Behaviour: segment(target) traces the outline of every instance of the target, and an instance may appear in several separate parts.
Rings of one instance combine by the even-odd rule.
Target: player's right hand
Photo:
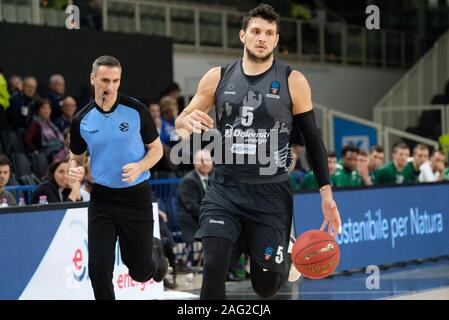
[[[84,178],[85,172],[84,167],[80,166],[76,167],[69,168],[68,175],[69,180],[69,184],[73,183],[74,182],[81,182]]]
[[[207,132],[207,131],[213,127],[213,119],[206,113],[202,111],[199,110],[195,110],[189,114],[185,116],[182,122],[183,126],[181,128],[187,130],[189,134],[193,132],[199,134],[203,131]]]

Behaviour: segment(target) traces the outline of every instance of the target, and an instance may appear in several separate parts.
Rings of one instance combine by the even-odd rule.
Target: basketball
[[[292,251],[292,261],[299,272],[301,272],[306,278],[315,279],[321,279],[330,275],[337,268],[340,258],[340,250],[338,245],[334,238],[326,232],[318,230],[310,230],[300,235],[295,242]]]

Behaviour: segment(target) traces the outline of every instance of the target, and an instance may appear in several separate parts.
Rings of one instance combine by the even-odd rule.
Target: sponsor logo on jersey
[[[275,80],[276,81],[272,81],[270,85],[269,94],[266,94],[266,97],[277,99],[281,98],[280,97],[279,95],[280,91],[280,82]]]
[[[236,93],[235,88],[235,84],[231,83],[229,84],[228,84],[225,91],[224,92],[225,95],[235,95]]]
[[[267,247],[266,249],[265,247],[264,260],[266,261],[270,260],[273,254],[273,248],[271,247]]]
[[[125,132],[129,130],[129,124],[126,122],[124,122],[120,124],[119,129],[123,132]]]

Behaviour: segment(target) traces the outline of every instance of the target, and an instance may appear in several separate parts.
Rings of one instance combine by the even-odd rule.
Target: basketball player
[[[273,59],[273,51],[279,40],[279,16],[270,5],[262,4],[249,12],[243,20],[243,26],[239,36],[244,46],[243,59],[223,67],[211,68],[200,81],[197,92],[189,105],[177,118],[176,127],[181,135],[206,131],[213,127],[213,121],[207,114],[213,104],[217,107],[217,127],[223,136],[224,156],[245,156],[245,164],[217,164],[210,180],[210,185],[201,205],[200,228],[195,236],[203,242],[204,258],[204,272],[200,299],[225,299],[225,283],[230,256],[234,245],[241,234],[246,240],[251,258],[250,269],[252,286],[256,293],[265,298],[273,296],[287,280],[291,264],[288,249],[292,217],[292,194],[287,174],[289,164],[289,135],[294,125],[300,128],[305,140],[307,150],[311,158],[322,198],[324,221],[320,229],[328,228],[328,232],[334,237],[341,227],[340,217],[330,187],[326,151],[316,126],[312,105],[310,88],[304,75]],[[261,163],[258,148],[266,148],[271,156],[268,166]],[[243,143],[234,143],[243,136]],[[276,169],[269,171],[274,162]]]
[[[71,156],[69,164],[69,178],[80,181],[84,175],[84,157],[89,150],[91,174],[95,182],[91,195],[88,211],[88,234],[89,274],[96,299],[107,300],[115,299],[112,281],[115,256],[115,247],[118,236],[123,261],[129,269],[129,275],[138,282],[145,282],[152,278],[157,282],[161,282],[165,277],[168,267],[167,261],[163,254],[161,241],[153,236],[153,221],[151,191],[148,181],[150,177],[149,169],[157,163],[162,156],[162,145],[156,128],[146,106],[134,99],[119,93],[122,68],[120,63],[116,58],[109,56],[102,56],[94,61],[91,76],[91,83],[95,89],[95,99],[77,113],[71,125]]]

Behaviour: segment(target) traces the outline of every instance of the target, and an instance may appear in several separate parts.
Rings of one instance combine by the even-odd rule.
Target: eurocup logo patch
[[[120,124],[119,129],[123,132],[125,132],[129,130],[129,124],[126,122],[124,122]]]
[[[270,260],[273,254],[273,248],[271,247],[267,247],[265,250],[264,258],[266,262],[267,260],[268,262],[269,258]]]
[[[270,85],[270,94],[277,95],[279,95],[280,89],[280,82],[278,81],[272,81]]]

